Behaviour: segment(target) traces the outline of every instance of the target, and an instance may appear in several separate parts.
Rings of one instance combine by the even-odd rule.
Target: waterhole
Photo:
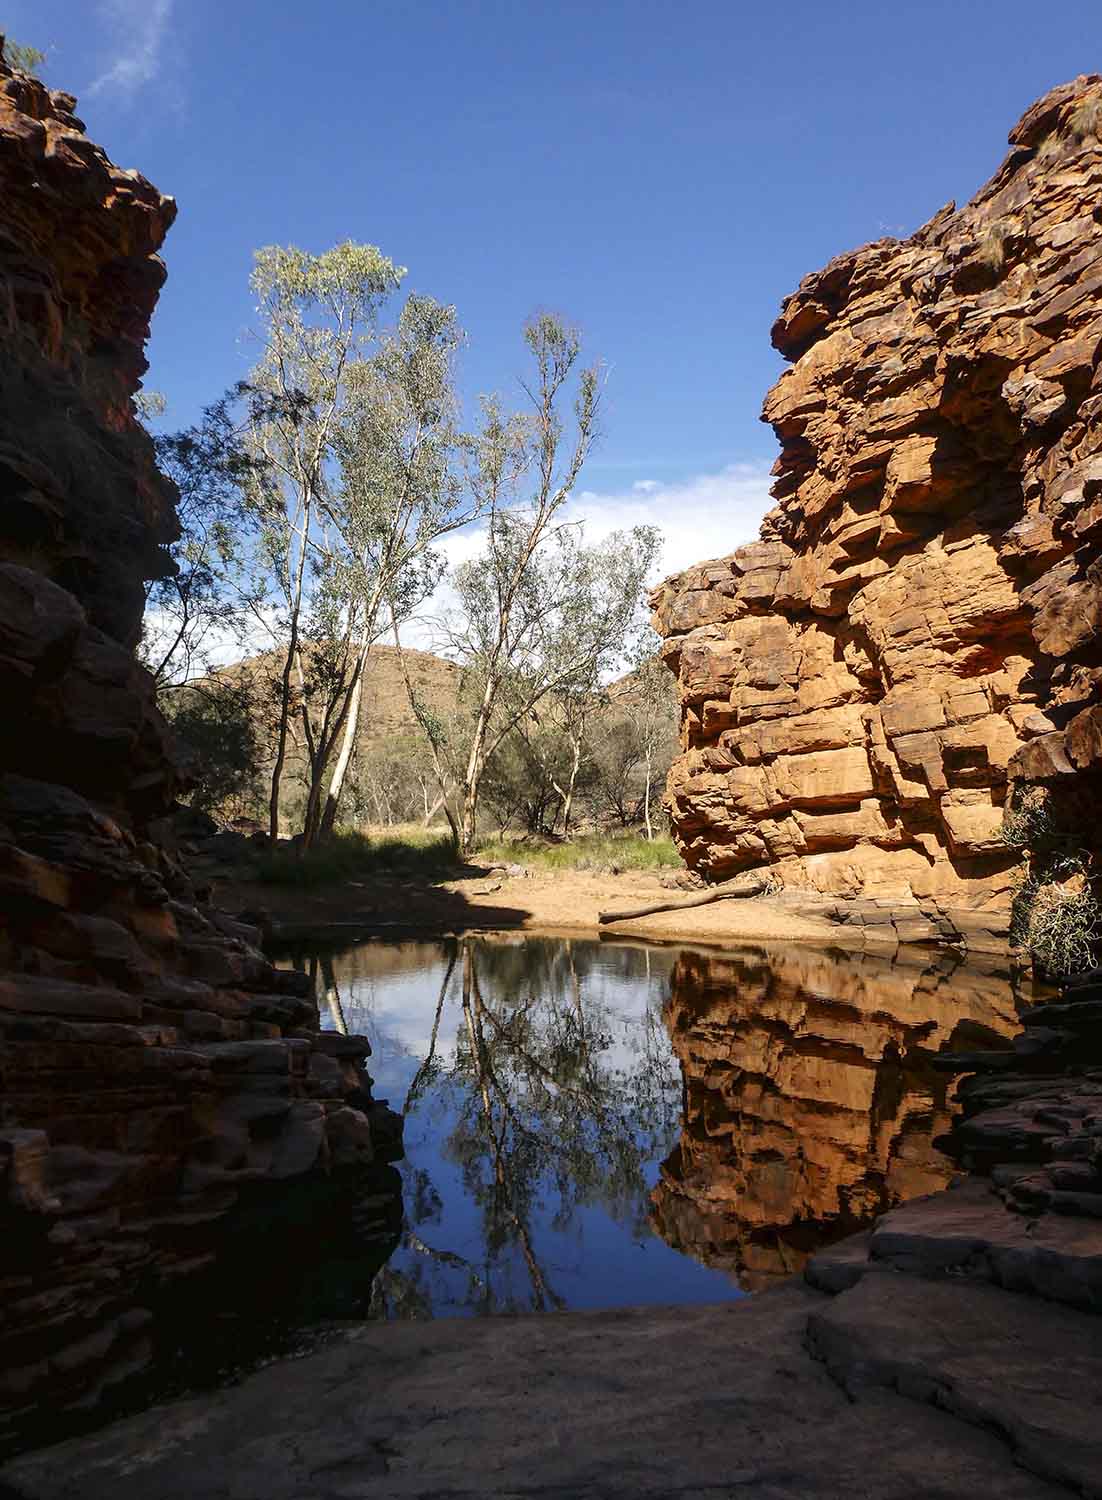
[[[372,1283],[366,1314],[381,1318],[458,1316],[725,1300],[750,1293],[799,1270],[815,1249],[861,1228],[890,1206],[947,1185],[955,1168],[938,1144],[953,1122],[956,1077],[934,1063],[939,1054],[1007,1046],[1017,1027],[1018,1000],[1004,969],[913,948],[887,958],[803,948],[748,947],[721,951],[551,937],[484,936],[412,942],[361,942],[339,950],[316,948],[283,960],[313,974],[324,1026],[369,1037],[374,1095],[405,1116],[398,1242]]]

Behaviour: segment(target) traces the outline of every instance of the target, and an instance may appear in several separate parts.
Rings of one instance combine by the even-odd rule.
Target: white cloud
[[[774,503],[769,495],[770,475],[764,466],[736,462],[715,473],[697,475],[671,484],[645,479],[611,491],[581,490],[571,497],[563,513],[563,520],[582,522],[586,543],[598,543],[612,532],[640,525],[655,525],[663,535],[654,583],[691,565],[728,554],[741,544],[756,538],[763,517]],[[440,631],[432,622],[454,609],[454,593],[445,581],[402,631],[403,642],[425,650],[441,649]],[[450,537],[444,549],[450,570],[477,554],[483,545],[480,527]]]
[[[613,532],[639,525],[654,525],[662,532],[662,546],[653,582],[696,563],[723,556],[757,536],[761,520],[771,506],[769,472],[761,465],[732,464],[717,472],[666,484],[647,479],[612,491],[582,490],[570,498],[562,514],[562,520],[582,523],[585,542],[595,544]],[[443,653],[447,646],[439,623],[455,611],[457,599],[447,577],[400,631],[404,646]],[[241,635],[216,626],[208,630],[201,644],[201,656],[211,666],[225,665],[271,647],[273,638],[259,620]],[[449,572],[481,551],[485,541],[482,526],[450,535],[441,547]],[[177,622],[152,610],[145,616],[151,657],[158,643],[170,641]]]
[[[117,55],[111,67],[94,80],[86,92],[93,95],[110,90],[129,96],[156,79],[161,70],[174,0],[102,0],[99,10],[109,30]]]
[[[716,473],[698,475],[679,482],[665,484],[652,480],[637,481],[626,490],[607,492],[582,490],[570,500],[567,519],[583,521],[586,541],[596,543],[612,532],[643,524],[656,525],[664,536],[657,577],[666,577],[692,564],[728,554],[738,546],[756,537],[762,519],[773,503],[768,492],[771,479],[763,466],[742,463],[730,465]]]

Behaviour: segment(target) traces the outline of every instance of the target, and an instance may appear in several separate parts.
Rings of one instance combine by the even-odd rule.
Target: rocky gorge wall
[[[174,493],[155,468],[151,442],[135,419],[131,399],[145,368],[143,348],[164,270],[157,254],[176,207],[136,172],[119,170],[86,138],[73,101],[0,63],[0,1296],[0,1449],[61,1430],[71,1416],[109,1404],[193,1329],[239,1313],[241,1298],[270,1315],[300,1295],[302,1265],[335,1236],[361,1267],[377,1264],[386,1203],[397,1201],[380,1162],[397,1150],[396,1118],[371,1100],[364,1038],[319,1034],[317,1008],[307,976],[274,970],[257,949],[257,932],[201,904],[173,852],[170,819],[178,778],[149,676],[135,661],[145,581],[170,567],[164,547],[175,537]],[[376,1213],[361,1212],[369,1188]]]
[[[962,210],[949,203],[909,240],[884,239],[837,258],[785,299],[772,342],[792,364],[766,397],[763,416],[780,439],[774,498],[759,540],[667,580],[652,598],[667,662],[678,678],[682,713],[681,753],[671,769],[667,793],[675,837],[687,864],[709,880],[767,866],[791,889],[945,908],[1008,909],[1022,855],[1001,837],[1008,785],[1041,783],[1063,797],[1072,789],[1090,806],[1102,784],[1102,81],[1094,74],[1053,90],[1029,110],[1010,133],[1010,152],[992,180]],[[1078,816],[1084,841],[1098,851],[1098,819]]]

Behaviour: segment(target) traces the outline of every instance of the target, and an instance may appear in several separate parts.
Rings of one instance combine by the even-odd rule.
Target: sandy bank
[[[498,872],[439,882],[378,877],[308,890],[254,883],[218,882],[213,895],[219,906],[232,911],[265,909],[277,924],[310,925],[349,923],[380,930],[415,928],[423,932],[505,928],[596,936],[625,936],[665,942],[690,941],[726,946],[751,941],[829,942],[846,947],[848,936],[832,923],[799,912],[774,899],[727,900],[600,927],[598,913],[677,899],[688,893],[665,889],[652,872],[627,872],[618,876],[570,870],[513,876]]]

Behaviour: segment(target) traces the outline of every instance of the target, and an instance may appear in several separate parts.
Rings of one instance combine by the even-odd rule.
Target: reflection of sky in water
[[[646,1207],[662,1161],[677,1140],[682,1081],[660,1017],[674,955],[627,945],[528,938],[518,941],[470,939],[467,958],[450,943],[367,944],[333,959],[333,973],[348,1029],[371,1039],[374,1094],[406,1113],[403,1174],[406,1234],[375,1287],[379,1314],[463,1315],[557,1306],[587,1308],[653,1303],[709,1302],[740,1295],[730,1279],[670,1249],[650,1228]],[[419,1077],[437,1025],[433,1069]],[[457,959],[438,1015],[441,987],[452,955]],[[470,1011],[462,1006],[465,961]]]

